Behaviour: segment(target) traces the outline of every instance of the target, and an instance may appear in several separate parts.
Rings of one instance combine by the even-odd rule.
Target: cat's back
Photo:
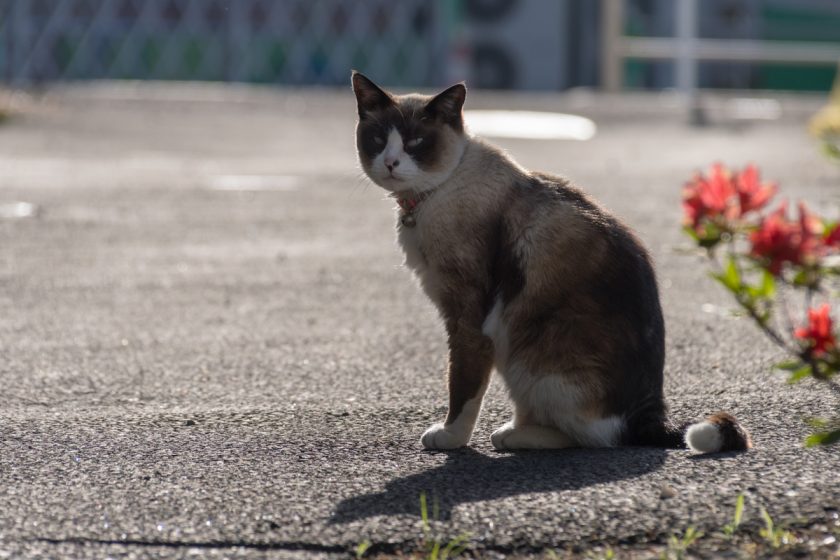
[[[538,217],[554,220],[563,220],[568,227],[587,230],[591,227],[602,228],[622,225],[593,199],[567,179],[560,176],[538,171],[530,171],[522,167],[499,148],[480,139],[473,138],[460,165],[450,181],[449,193],[453,199],[457,198],[460,206],[472,208],[478,213],[503,215],[533,222]]]
[[[594,275],[600,275],[608,264],[623,254],[636,255],[647,261],[645,250],[630,229],[568,179],[543,172],[528,172],[511,180],[497,199],[496,216],[507,243],[512,246],[518,262],[534,288],[539,288],[541,281],[555,283],[564,280],[576,283]]]

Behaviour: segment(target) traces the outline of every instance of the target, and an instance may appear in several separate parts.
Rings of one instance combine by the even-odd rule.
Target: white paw
[[[469,434],[465,435],[449,429],[442,424],[436,424],[426,430],[421,439],[421,444],[427,449],[452,449],[464,446],[469,442]]]
[[[513,433],[515,429],[512,422],[508,422],[491,434],[491,441],[495,449],[500,450],[506,450],[511,448],[505,444],[505,441],[509,435]]]
[[[510,421],[491,435],[491,440],[496,450],[541,449],[560,449],[574,446],[576,442],[563,432],[551,427],[532,425],[514,427]]]

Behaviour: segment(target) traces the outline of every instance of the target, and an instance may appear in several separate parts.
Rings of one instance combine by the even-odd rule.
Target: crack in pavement
[[[25,540],[36,542],[59,545],[64,544],[95,545],[111,545],[149,547],[180,548],[222,549],[231,548],[243,548],[257,550],[299,550],[315,552],[338,553],[346,553],[351,552],[350,548],[340,545],[331,545],[293,541],[286,541],[263,543],[258,543],[243,541],[165,541],[131,539],[100,539],[80,537],[68,538],[55,538],[39,537]]]

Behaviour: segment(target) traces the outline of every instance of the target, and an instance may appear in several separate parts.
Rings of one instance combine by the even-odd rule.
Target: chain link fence
[[[357,68],[387,86],[424,87],[444,85],[462,79],[479,88],[560,90],[573,86],[597,86],[601,35],[598,0],[0,0],[0,82],[23,88],[60,80],[108,79],[226,81],[296,85],[346,85],[350,68]],[[703,0],[699,23],[701,37],[840,42],[840,0]],[[791,67],[780,65],[711,62],[702,65],[699,75],[701,87],[826,90],[832,81],[834,67]],[[627,35],[672,36],[673,0],[622,0],[628,12],[624,27]],[[626,66],[627,86],[657,89],[674,85],[672,62],[627,61]]]
[[[294,84],[346,84],[350,68],[360,68],[388,84],[423,85],[438,82],[443,71],[435,61],[443,58],[447,50],[448,16],[439,1],[423,0],[0,0],[0,79],[17,87],[58,80],[116,79],[204,80]]]

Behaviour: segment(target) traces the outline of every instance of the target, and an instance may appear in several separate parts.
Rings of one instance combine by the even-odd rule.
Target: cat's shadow
[[[469,448],[446,452],[447,458],[443,465],[418,473],[394,479],[388,482],[384,491],[353,496],[340,502],[328,523],[343,523],[375,516],[404,514],[420,516],[420,494],[426,494],[430,516],[433,501],[439,510],[436,517],[441,520],[449,519],[453,507],[463,503],[498,499],[522,494],[574,490],[597,484],[632,478],[654,471],[662,466],[667,456],[667,450],[650,448],[576,449],[549,451],[532,451],[501,455],[486,455]]]

